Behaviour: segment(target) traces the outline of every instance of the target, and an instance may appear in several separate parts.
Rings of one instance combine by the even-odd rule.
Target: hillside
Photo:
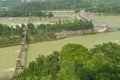
[[[120,70],[120,63],[119,65],[120,59],[120,45],[118,45],[114,43],[105,43],[101,45],[97,45],[93,48],[89,50],[81,45],[75,44],[69,44],[64,46],[60,52],[56,51],[46,57],[42,55],[38,55],[40,56],[37,58],[36,57],[36,61],[32,61],[29,65],[29,67],[25,69],[16,77],[11,80],[102,80],[119,80],[120,78],[120,74],[119,76]]]

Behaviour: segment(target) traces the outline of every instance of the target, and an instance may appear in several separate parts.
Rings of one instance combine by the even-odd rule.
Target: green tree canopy
[[[64,46],[60,52],[54,52],[46,57],[42,56],[40,56],[34,61],[30,63],[28,68],[27,68],[15,78],[11,80],[22,80],[20,79],[28,80],[32,80],[30,79],[37,80],[119,80],[120,78],[120,65],[119,61],[120,53],[120,45],[116,44],[117,43],[113,43],[109,42],[111,43],[105,43],[101,45],[96,45],[95,47],[90,50],[89,50],[85,47],[81,45],[77,44],[69,44]]]

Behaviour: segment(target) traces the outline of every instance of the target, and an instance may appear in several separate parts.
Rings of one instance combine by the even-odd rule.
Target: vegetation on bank
[[[120,59],[120,45],[114,44],[116,43],[105,43],[101,45],[97,45],[93,48],[89,50],[85,47],[81,45],[75,44],[69,44],[64,46],[60,52],[56,51],[46,57],[42,55],[38,55],[40,56],[37,58],[36,57],[36,61],[32,61],[29,65],[29,67],[24,69],[18,76],[12,79],[13,80],[69,80],[67,79],[74,80],[111,80],[119,80],[120,78],[120,63],[119,65]]]
[[[27,25],[29,29],[29,38],[31,43],[34,42],[38,42],[51,40],[55,40],[56,38],[55,34],[54,33],[63,31],[64,30],[69,31],[84,30],[93,29],[93,27],[92,22],[87,22],[80,20],[76,20],[72,22],[66,21],[67,22],[63,22],[59,21],[58,23],[54,24],[41,24],[36,26],[32,24],[31,23]],[[16,45],[20,44],[20,40],[22,39],[23,35],[23,27],[25,27],[25,26],[23,23],[22,26],[17,26],[19,25],[12,27],[8,27],[10,26],[0,24],[0,47],[2,47]]]

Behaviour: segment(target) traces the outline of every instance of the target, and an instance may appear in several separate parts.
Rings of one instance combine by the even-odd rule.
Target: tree
[[[84,60],[88,60],[90,57],[89,58],[90,54],[90,53],[87,48],[83,47],[82,45],[74,44],[69,44],[64,47],[63,48],[61,52],[60,59],[61,57],[61,61],[60,66],[61,68],[58,74],[58,77],[62,80],[70,80],[68,79],[75,80],[80,80],[81,79],[80,75],[83,74],[85,73],[83,72],[82,68]],[[77,75],[78,72],[82,74],[79,75],[78,73]],[[85,75],[84,78],[86,77]]]
[[[28,24],[29,32],[30,35],[35,35],[37,32],[37,30],[36,30],[34,25],[31,23]]]
[[[0,24],[0,38],[2,36],[3,32],[3,26],[4,25]]]
[[[53,17],[54,16],[52,12],[50,12],[50,14],[49,12],[47,16],[49,17]]]
[[[78,44],[69,44],[64,46],[60,52],[52,52],[54,53],[47,56],[48,57],[43,56],[39,56],[36,60],[37,61],[33,61],[30,63],[28,68],[24,69],[25,70],[15,78],[11,80],[32,80],[119,80],[120,78],[120,68],[119,59],[117,62],[115,59],[120,57],[119,53],[120,47],[120,45],[118,45],[114,43],[103,43],[105,44],[95,46],[95,48],[93,48],[90,50],[89,50],[83,46]],[[114,56],[115,55],[117,56]]]
[[[10,30],[9,26],[5,25],[4,24],[2,35],[5,37],[9,37],[10,35]]]

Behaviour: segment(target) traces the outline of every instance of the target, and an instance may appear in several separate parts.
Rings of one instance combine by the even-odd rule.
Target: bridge
[[[94,27],[94,31],[97,32],[103,32],[107,31],[108,27],[108,25],[103,23],[100,23],[87,17],[88,16],[85,16],[83,12],[79,12],[78,15],[80,18],[86,21],[91,22],[91,20]]]

